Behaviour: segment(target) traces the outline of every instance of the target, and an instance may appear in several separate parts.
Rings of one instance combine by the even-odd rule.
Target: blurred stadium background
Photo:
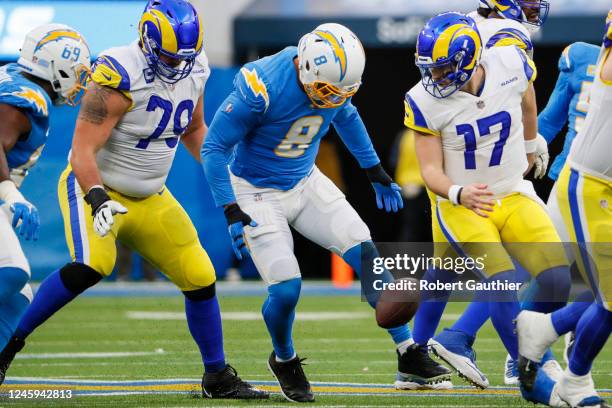
[[[435,13],[447,10],[471,11],[477,7],[477,0],[234,0],[192,0],[202,15],[205,26],[205,48],[214,69],[205,93],[205,114],[208,123],[231,88],[233,77],[241,64],[297,43],[300,36],[322,22],[333,21],[343,23],[355,31],[366,47],[367,63],[363,86],[354,99],[371,134],[375,146],[387,168],[393,171],[398,164],[398,138],[403,126],[403,94],[421,77],[413,64],[415,39],[424,22]],[[0,4],[0,62],[5,63],[15,61],[25,33],[35,26],[52,21],[70,25],[81,31],[88,41],[94,56],[106,48],[130,42],[137,38],[137,24],[145,0],[63,0],[59,1],[3,0]],[[40,241],[23,244],[32,267],[34,280],[40,280],[69,259],[56,194],[57,179],[66,162],[77,111],[59,107],[53,116],[50,139],[41,159],[24,184],[25,195],[41,210],[42,226]],[[375,208],[373,194],[366,179],[348,152],[334,135],[330,134],[320,154],[321,168],[343,188],[348,198],[371,228],[376,241],[427,240],[429,223],[426,213],[427,207],[419,197],[418,177],[403,174],[406,195],[410,200],[401,215],[384,215]],[[611,4],[609,0],[553,0],[549,21],[535,38],[535,58],[540,74],[536,84],[540,109],[544,107],[557,79],[557,61],[564,47],[574,41],[600,42],[604,16]],[[237,264],[233,255],[222,212],[215,208],[201,168],[181,146],[168,181],[168,186],[190,214],[221,278],[232,268],[237,268],[244,278],[258,278],[251,262]],[[296,233],[296,250],[305,278],[325,278],[330,276],[331,261],[327,252],[302,239]],[[128,253],[117,263],[131,279],[142,279],[142,261]],[[537,182],[538,191],[546,198],[551,182]],[[560,137],[551,149],[553,155],[559,151],[562,141]]]

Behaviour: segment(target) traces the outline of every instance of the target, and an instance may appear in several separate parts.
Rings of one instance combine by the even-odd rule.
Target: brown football
[[[413,291],[407,288],[400,290],[387,289],[382,292],[376,306],[376,319],[379,326],[386,329],[397,327],[407,323],[413,318],[417,311],[420,299],[420,293],[418,289],[418,280],[413,278],[403,278],[394,282],[399,283],[406,283],[400,281],[413,281]]]

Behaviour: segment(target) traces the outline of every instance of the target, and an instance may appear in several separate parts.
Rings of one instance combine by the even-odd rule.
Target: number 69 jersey
[[[193,112],[201,96],[210,73],[207,59],[203,51],[198,57],[189,77],[174,84],[168,84],[155,77],[148,65],[137,41],[127,46],[112,48],[103,52],[94,64],[92,78],[97,84],[112,88],[121,92],[132,101],[131,107],[112,131],[110,138],[97,154],[97,162],[104,184],[114,190],[131,197],[146,197],[158,192],[162,189],[169,171],[181,136],[187,129],[191,121]]]
[[[486,73],[483,87],[478,96],[462,91],[457,92],[446,98],[439,99],[427,93],[422,84],[417,84],[406,94],[405,105],[405,125],[409,128],[421,133],[442,138],[445,174],[456,184],[463,185],[478,183],[487,184],[490,190],[498,197],[502,197],[512,192],[520,182],[528,165],[524,143],[521,102],[528,86],[537,76],[535,65],[522,50],[514,46],[491,48],[483,57],[481,63]]]

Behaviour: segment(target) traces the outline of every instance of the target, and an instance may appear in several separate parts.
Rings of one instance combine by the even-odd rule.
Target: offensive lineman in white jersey
[[[562,335],[571,331],[576,333],[575,341],[569,358],[568,366],[558,383],[559,397],[572,407],[611,407],[597,395],[591,373],[593,362],[606,343],[612,330],[612,252],[609,247],[612,240],[612,213],[610,207],[612,200],[612,161],[609,154],[612,140],[612,11],[610,10],[607,21],[606,31],[594,82],[591,88],[589,109],[582,128],[574,140],[567,160],[557,182],[557,197],[560,209],[572,242],[576,242],[575,255],[579,269],[591,287],[595,300],[585,311],[579,303],[573,303],[550,314],[543,314],[523,311],[517,317],[517,330],[519,338],[521,381],[525,387],[532,387],[535,374],[531,367],[536,367],[546,349]]]
[[[225,362],[220,312],[215,292],[215,271],[187,214],[164,185],[180,140],[197,160],[206,131],[203,115],[203,91],[210,72],[203,48],[203,33],[201,21],[194,7],[185,0],[150,0],[139,23],[140,39],[127,46],[109,49],[100,55],[94,66],[90,84],[77,120],[69,165],[60,178],[58,191],[67,241],[73,261],[52,274],[44,281],[7,347],[0,356],[0,367],[6,367],[23,346],[26,337],[53,314],[85,290],[112,273],[116,257],[115,241],[119,240],[136,251],[161,271],[183,292],[189,329],[201,352],[205,373],[202,380],[202,393],[208,398],[267,399],[268,394],[241,380],[234,369]]]
[[[529,57],[533,58],[534,49],[531,38],[544,24],[547,19],[550,4],[544,0],[480,0],[478,9],[468,14],[476,23],[482,40],[483,52],[495,47],[516,46],[526,52]],[[473,346],[477,333],[489,318],[488,304],[474,300],[454,324],[437,334],[430,342],[432,351],[456,368],[479,386],[485,385],[488,381],[484,373],[479,370],[473,355]],[[533,176],[537,179],[544,177],[548,168],[549,156],[546,139],[538,134],[537,138]],[[507,355],[504,367],[504,384],[509,385],[518,385],[518,362]],[[432,326],[426,321],[423,328],[419,321],[415,321],[415,336],[431,337]],[[560,373],[560,367],[550,352],[547,356],[545,366],[549,374]],[[425,304],[423,308],[429,308],[435,313],[436,304]],[[435,201],[430,193],[433,214],[435,211]]]
[[[433,227],[434,242],[444,244],[450,253],[484,259],[484,270],[475,271],[487,282],[501,282],[514,280],[515,269],[511,258],[517,259],[538,281],[536,298],[538,306],[551,299],[560,308],[567,300],[570,284],[569,270],[563,250],[551,251],[535,245],[517,250],[515,245],[504,249],[501,242],[560,243],[560,239],[533,187],[523,176],[533,159],[537,129],[537,106],[532,82],[536,79],[535,65],[521,49],[513,46],[492,48],[481,58],[482,44],[475,21],[459,13],[445,13],[431,19],[420,33],[417,45],[416,65],[420,68],[424,80],[407,92],[405,125],[416,132],[416,148],[423,178],[429,189],[437,196]],[[507,350],[514,360],[518,357],[517,341],[512,322],[519,310],[515,291],[499,291],[488,302],[492,322]],[[554,383],[543,373],[537,391],[525,397],[535,401],[549,402]],[[432,279],[451,281],[457,278],[453,271],[435,270],[430,275]],[[473,383],[483,388],[489,385],[483,380],[483,384]],[[423,340],[414,336],[418,345]],[[416,319],[423,311],[419,308]]]

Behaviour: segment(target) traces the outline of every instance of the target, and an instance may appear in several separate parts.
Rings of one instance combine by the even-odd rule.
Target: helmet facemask
[[[341,88],[325,82],[317,81],[309,84],[303,84],[307,95],[313,104],[314,105],[319,108],[335,108],[340,106],[345,103],[345,101],[356,93],[360,86],[360,83],[349,87]]]
[[[461,50],[449,57],[433,63],[429,58],[421,58],[417,55],[415,62],[421,73],[422,79],[422,83],[428,93],[437,98],[447,98],[462,88],[471,78],[478,65],[477,63],[472,70],[465,70],[460,68],[466,56],[466,52]],[[436,74],[442,73],[441,79],[435,79]]]
[[[141,39],[141,45],[144,52],[145,58],[150,69],[164,82],[170,84],[174,84],[188,76],[192,70],[198,53],[193,51],[189,53],[185,53],[185,55],[177,54],[173,54],[163,51],[147,33],[147,28],[145,25]],[[180,61],[180,65],[174,66],[165,62],[161,57],[162,55],[172,59]]]
[[[522,11],[522,22],[532,33],[538,31],[545,23],[549,13],[550,3],[545,0],[519,0],[518,3]]]
[[[73,65],[68,72],[62,69],[57,68],[54,61],[50,61],[50,68],[53,78],[50,82],[54,91],[58,95],[54,102],[56,104],[65,104],[73,107],[79,104],[84,93],[91,73],[90,69],[82,64],[78,63]]]

